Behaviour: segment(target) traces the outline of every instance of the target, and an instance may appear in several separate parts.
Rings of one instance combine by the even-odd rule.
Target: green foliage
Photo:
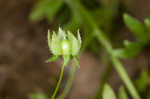
[[[114,92],[113,91],[111,87],[107,84],[105,84],[104,87],[103,95],[103,99],[117,99]]]
[[[150,94],[149,94],[146,99],[150,99]]]
[[[48,62],[52,62],[58,59],[60,57],[56,55],[52,55],[54,56],[50,56],[52,57],[45,61],[48,63]]]
[[[117,99],[117,98],[112,88],[107,84],[104,85],[103,95],[103,99]],[[128,99],[128,96],[123,86],[121,86],[119,90],[118,97],[118,99]]]
[[[145,21],[146,28],[148,32],[150,33],[150,19],[148,18],[146,18]],[[149,35],[150,35],[150,34],[149,34]]]
[[[126,47],[118,49],[117,49],[113,51],[113,54],[116,56],[123,58],[130,58],[138,54],[147,43],[149,43],[150,39],[150,35],[149,26],[150,26],[149,19],[147,19],[145,20],[145,24],[142,23],[138,21],[134,18],[128,15],[129,14],[124,14],[124,21],[127,26],[130,30],[135,36],[137,40],[136,42],[124,41],[124,46]]]
[[[45,94],[41,93],[33,93],[29,95],[29,99],[48,99],[48,98]]]
[[[138,79],[136,79],[135,83],[137,87],[138,91],[143,92],[147,89],[146,88],[150,85],[150,76],[147,70],[145,68],[141,73]]]
[[[119,90],[119,99],[128,99],[128,97],[124,87],[122,85]]]
[[[54,17],[59,10],[62,5],[63,1],[64,0],[39,0],[38,3],[36,3],[30,15],[30,20],[34,21],[44,19],[42,18],[46,18],[51,21],[52,21]]]
[[[145,24],[143,24],[135,19],[135,18],[132,17],[127,14],[124,14],[124,21],[127,26],[129,29],[135,36],[138,42],[142,43],[142,44],[146,42],[148,42],[146,41],[150,39],[146,37],[148,37],[148,34],[144,25]]]

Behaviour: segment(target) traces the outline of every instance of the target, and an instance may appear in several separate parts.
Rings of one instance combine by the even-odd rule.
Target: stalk
[[[126,86],[131,95],[134,99],[141,99],[136,90],[134,86],[131,81],[131,80],[127,74],[124,68],[123,69],[123,65],[120,63],[119,59],[115,58],[117,57],[112,57],[112,61],[114,65],[115,68],[119,74]]]
[[[63,93],[56,99],[65,99],[65,98],[69,92],[71,88],[74,76],[76,69],[77,68],[75,64],[74,63],[70,70],[69,74],[69,78],[68,79],[65,87]]]
[[[55,97],[57,93],[61,83],[63,77],[64,69],[65,65],[62,65],[61,71],[58,82],[55,89],[53,94],[51,98],[51,99],[55,99]]]
[[[110,43],[107,41],[106,40],[108,39],[104,39],[106,38],[102,36],[104,35],[100,35],[100,31],[99,33],[97,32],[95,33],[97,38],[98,38],[99,42],[101,42],[109,54],[111,59],[114,66],[114,67],[118,73],[120,77],[124,83],[130,93],[133,98],[134,99],[141,99],[132,82],[125,70],[123,66],[118,58],[119,57],[113,56],[112,52],[112,48]],[[102,43],[106,41],[108,43]]]

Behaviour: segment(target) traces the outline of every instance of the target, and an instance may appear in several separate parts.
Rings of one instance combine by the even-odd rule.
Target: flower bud
[[[62,55],[70,55],[70,44],[68,40],[62,40],[61,45],[62,51]]]

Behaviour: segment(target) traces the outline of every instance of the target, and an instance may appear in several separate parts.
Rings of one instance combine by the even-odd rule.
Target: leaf
[[[133,32],[137,39],[140,43],[145,44],[146,41],[147,43],[148,38],[146,29],[144,25],[144,24],[141,23],[132,17],[127,14],[124,14],[124,21],[128,28],[129,28],[131,32]]]
[[[141,73],[140,76],[135,82],[136,85],[138,90],[141,92],[144,92],[146,89],[150,84],[150,77],[147,70],[144,69]]]
[[[29,99],[48,99],[46,95],[42,93],[33,93],[35,94],[30,94],[29,97]]]
[[[53,54],[56,55],[61,55],[62,51],[61,53],[61,41],[58,36],[57,36],[55,32],[53,32],[51,44],[50,47],[52,48],[50,48]]]
[[[75,17],[73,16],[69,21],[68,23],[63,26],[63,29],[68,30],[72,32],[74,32],[81,27],[81,24],[77,22]]]
[[[112,52],[114,56],[117,56],[121,58],[130,58],[136,56],[141,50],[142,49],[140,45],[136,43],[127,41],[126,39],[124,42],[125,47],[123,48],[121,48],[113,50],[113,52]]]
[[[60,57],[58,56],[54,55],[51,57],[47,60],[46,59],[46,63],[55,61],[56,60]]]
[[[113,91],[111,87],[107,84],[105,84],[104,87],[103,95],[103,99],[117,99],[114,92]]]
[[[150,95],[149,93],[146,99],[150,99]]]
[[[144,22],[145,22],[145,25],[149,35],[148,35],[150,38],[150,19],[148,18],[146,18]]]
[[[57,12],[59,10],[63,3],[63,0],[39,0],[37,4],[36,3],[29,17],[30,19],[30,20],[34,21],[38,20],[42,20],[42,19],[47,17],[50,21],[53,19]]]
[[[128,99],[127,93],[126,92],[123,86],[121,86],[119,90],[119,99]]]
[[[67,34],[68,32],[68,38],[70,42],[71,46],[71,52],[73,56],[77,55],[80,49],[80,44],[79,46],[78,41],[73,34],[68,31]]]

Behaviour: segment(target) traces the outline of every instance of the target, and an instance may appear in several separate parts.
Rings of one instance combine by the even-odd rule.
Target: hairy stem
[[[61,83],[63,77],[64,69],[65,65],[63,65],[61,69],[61,71],[58,82],[55,89],[53,94],[51,98],[51,99],[55,99],[55,97],[57,93]]]

